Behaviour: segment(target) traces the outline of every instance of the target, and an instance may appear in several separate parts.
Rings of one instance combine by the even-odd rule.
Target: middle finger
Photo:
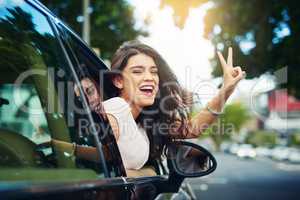
[[[232,67],[233,67],[232,58],[232,49],[230,46],[228,50],[227,64],[228,65]]]

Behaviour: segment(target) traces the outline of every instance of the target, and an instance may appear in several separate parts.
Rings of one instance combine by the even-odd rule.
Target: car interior
[[[51,145],[51,138],[57,138],[66,141],[72,142],[71,131],[77,129],[73,127],[69,128],[67,124],[65,115],[56,111],[61,111],[58,101],[54,102],[53,112],[47,112],[45,109],[48,96],[47,85],[52,83],[41,75],[35,75],[25,79],[20,84],[16,84],[16,81],[25,70],[27,64],[23,63],[23,68],[20,68],[20,62],[13,66],[15,56],[11,55],[11,62],[5,64],[6,59],[1,61],[0,100],[0,165],[1,171],[5,170],[9,173],[1,173],[1,180],[28,180],[37,179],[37,176],[45,178],[40,180],[47,181],[53,179],[61,179],[65,180],[93,178],[98,178],[103,176],[101,170],[97,170],[98,163],[93,165],[78,162],[55,150]],[[33,65],[39,70],[46,69],[45,63],[41,62],[37,65]],[[53,87],[49,93],[53,94],[53,98],[57,100],[56,95],[56,91]],[[50,176],[52,170],[52,173],[65,174],[62,176]],[[74,176],[74,170],[76,170],[76,176]],[[72,113],[68,113],[70,118]]]

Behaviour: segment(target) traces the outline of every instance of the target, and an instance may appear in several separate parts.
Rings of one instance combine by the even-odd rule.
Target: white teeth
[[[146,85],[139,88],[142,89],[148,89],[153,90],[154,88],[154,86]]]

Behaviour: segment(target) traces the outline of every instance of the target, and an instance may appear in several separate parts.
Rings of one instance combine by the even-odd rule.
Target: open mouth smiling
[[[139,89],[145,96],[149,96],[149,97],[153,95],[154,93],[155,86],[151,85],[144,85],[139,88]]]

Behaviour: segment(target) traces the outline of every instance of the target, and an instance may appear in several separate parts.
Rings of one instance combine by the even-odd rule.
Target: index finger
[[[226,65],[227,65],[225,60],[222,54],[218,51],[217,54],[219,58],[223,71]]]
[[[232,67],[233,67],[232,56],[232,47],[229,47],[228,50],[227,64],[228,65]]]

